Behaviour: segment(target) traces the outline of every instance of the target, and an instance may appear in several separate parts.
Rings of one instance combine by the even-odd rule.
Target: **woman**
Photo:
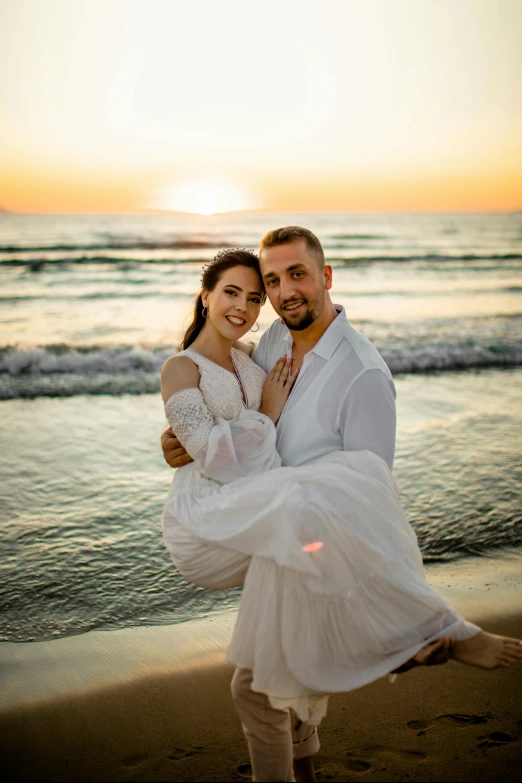
[[[466,622],[426,583],[416,538],[400,507],[393,478],[384,460],[369,451],[335,452],[298,468],[282,468],[275,446],[275,427],[297,374],[283,356],[268,376],[234,343],[255,324],[265,294],[255,254],[235,249],[220,253],[204,273],[192,323],[184,337],[182,352],[165,363],[162,373],[162,393],[169,422],[194,462],[176,471],[164,510],[164,537],[174,561],[186,578],[205,587],[222,589],[244,583],[242,601],[228,657],[231,662],[254,671],[253,689],[267,694],[274,707],[292,708],[300,720],[318,724],[326,710],[326,693],[355,689],[398,668],[406,668],[433,655],[447,659],[450,639],[454,640],[454,657],[466,659],[460,651],[466,640],[481,634],[479,627]],[[521,654],[516,641],[507,639],[502,666],[514,661]]]

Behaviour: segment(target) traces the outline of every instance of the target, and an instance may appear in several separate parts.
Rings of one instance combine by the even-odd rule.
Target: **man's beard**
[[[301,331],[307,329],[320,315],[324,301],[324,296],[323,301],[316,299],[311,304],[306,301],[307,307],[305,311],[292,317],[292,311],[280,310],[281,317],[289,329],[293,331]],[[289,304],[290,302],[285,303]]]

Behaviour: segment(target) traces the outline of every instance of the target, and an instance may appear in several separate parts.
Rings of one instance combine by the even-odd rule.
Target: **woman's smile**
[[[238,316],[230,315],[226,315],[225,317],[233,326],[237,327],[241,327],[245,325],[246,321],[246,320]]]

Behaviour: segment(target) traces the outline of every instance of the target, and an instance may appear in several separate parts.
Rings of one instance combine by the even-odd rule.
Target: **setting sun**
[[[366,0],[362,2],[303,0],[210,3],[205,0],[113,0],[109,2],[4,0],[0,40],[0,170],[0,206],[12,212],[188,212],[202,215],[249,210],[346,212],[518,210],[522,204],[522,117],[520,95],[522,4],[517,0],[424,0]]]
[[[199,180],[180,184],[181,185],[168,187],[161,191],[159,197],[152,206],[164,210],[194,213],[206,216],[218,213],[238,211],[249,209],[253,206],[250,196],[241,187],[234,183],[215,180]]]

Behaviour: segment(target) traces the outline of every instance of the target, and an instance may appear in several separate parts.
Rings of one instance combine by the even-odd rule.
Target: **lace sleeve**
[[[220,418],[214,419],[205,403],[203,395],[198,387],[179,391],[170,397],[165,406],[165,412],[170,425],[183,446],[194,460],[197,468],[204,475],[221,483],[228,483],[236,479],[258,474],[281,465],[281,461],[276,449],[276,436],[275,427],[271,419],[256,410],[244,410],[237,419],[227,420]]]
[[[195,387],[181,390],[172,395],[165,405],[165,415],[177,437],[191,457],[195,460],[203,447],[207,445],[214,421],[206,405],[200,389]]]

